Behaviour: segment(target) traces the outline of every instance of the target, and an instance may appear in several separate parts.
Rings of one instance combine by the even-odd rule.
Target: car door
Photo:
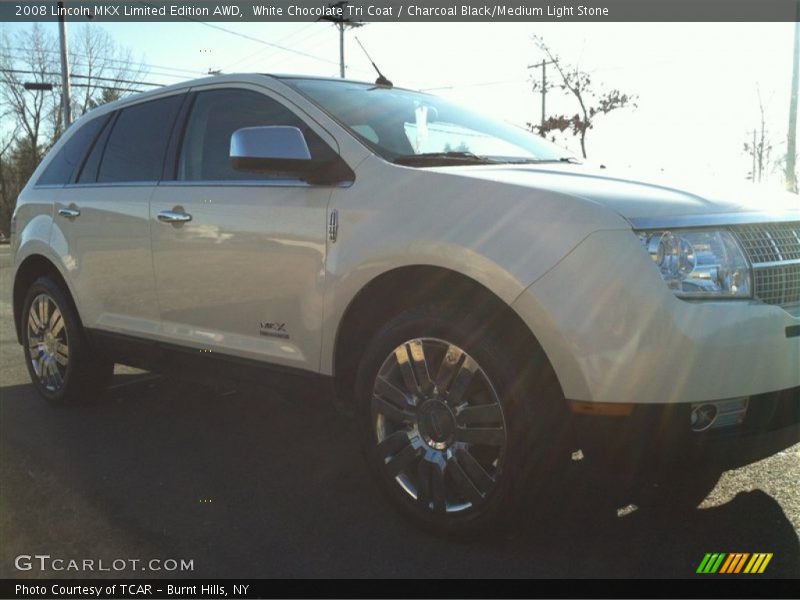
[[[64,187],[57,197],[55,210],[57,227],[53,228],[51,243],[59,252],[68,271],[85,327],[149,337],[157,334],[160,327],[150,242],[149,201],[163,170],[163,163],[170,132],[185,92],[124,107],[110,116],[81,169],[71,184]]]
[[[275,125],[297,126],[303,131],[313,156],[334,155],[335,140],[317,125],[305,122],[296,112],[258,86],[202,88],[194,94],[177,157],[173,181],[162,181],[155,191],[151,203],[151,223],[156,281],[163,335],[181,345],[315,371],[319,363],[326,242],[327,206],[334,187],[234,170],[229,159],[231,134],[239,128]]]

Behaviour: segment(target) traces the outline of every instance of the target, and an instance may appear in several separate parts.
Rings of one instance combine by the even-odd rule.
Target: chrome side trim
[[[267,187],[334,187],[332,186],[313,186],[307,182],[302,180],[288,179],[266,179],[262,180],[194,180],[190,181],[182,180],[163,180],[156,184],[160,187]]]
[[[291,188],[295,187],[300,188],[348,188],[352,186],[353,181],[346,181],[330,184],[312,184],[302,180],[282,179],[278,179],[270,180],[267,179],[263,180],[222,180],[194,181],[166,180],[160,181],[157,185],[160,187],[218,187],[222,188],[227,187],[278,187]]]
[[[275,179],[277,180],[223,180],[201,181],[189,181],[169,180],[142,182],[97,182],[51,186],[54,187],[70,189],[93,188],[138,187],[195,187],[199,186],[210,187],[301,187],[305,188],[332,187],[346,188],[351,186],[353,182],[344,182],[326,185],[313,185],[301,180]]]
[[[338,209],[332,209],[330,213],[328,231],[329,239],[332,243],[336,242],[338,235]]]
[[[672,228],[717,226],[748,224],[768,223],[800,220],[800,206],[797,210],[792,210],[753,212],[722,213],[699,215],[688,215],[664,217],[640,217],[627,219],[635,229],[668,229]]]
[[[152,180],[154,181],[141,181],[119,182],[88,182],[63,185],[64,189],[102,188],[111,188],[134,187],[153,187],[157,185],[158,181]]]

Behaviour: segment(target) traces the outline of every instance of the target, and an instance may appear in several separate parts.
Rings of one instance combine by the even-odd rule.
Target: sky
[[[785,154],[791,81],[794,23],[570,23],[371,23],[346,33],[347,77],[373,81],[376,75],[352,36],[358,36],[384,74],[398,86],[427,90],[521,126],[540,118],[540,95],[532,91],[530,77],[541,73],[528,67],[544,58],[531,39],[534,34],[542,36],[564,65],[577,65],[590,73],[599,89],[617,89],[637,96],[637,107],[599,117],[587,137],[588,160],[614,167],[745,181],[753,160],[742,149],[755,127],[760,127],[759,93],[764,105],[768,139],[773,144],[772,158]],[[171,83],[202,76],[211,69],[226,72],[267,72],[338,76],[338,32],[331,23],[186,23],[92,23],[88,26],[105,28],[119,45],[129,48],[135,58],[149,65],[146,82]],[[548,114],[576,114],[576,100],[556,90],[547,95]],[[579,156],[578,139],[568,136],[562,144]],[[777,171],[770,173],[771,185],[779,186],[783,176]],[[11,32],[29,25],[4,24]],[[71,30],[88,25],[72,22]],[[264,44],[275,43],[292,51]]]

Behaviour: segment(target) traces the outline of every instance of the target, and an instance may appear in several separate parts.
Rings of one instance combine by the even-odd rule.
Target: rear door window
[[[114,114],[109,119],[96,139],[76,179],[76,183],[80,184],[89,183],[93,183],[97,181],[97,175],[104,149],[114,122]]]
[[[157,181],[161,176],[165,152],[174,120],[184,96],[181,94],[139,104],[122,109],[114,125],[105,147],[97,176],[97,182],[148,182]]]
[[[106,114],[88,121],[78,126],[78,130],[72,134],[62,147],[49,163],[37,181],[37,185],[63,185],[70,182],[73,174],[82,162],[98,135],[110,115]]]

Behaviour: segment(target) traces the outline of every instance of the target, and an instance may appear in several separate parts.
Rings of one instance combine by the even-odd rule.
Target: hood
[[[634,171],[599,168],[583,164],[561,163],[533,165],[495,165],[437,168],[441,172],[493,181],[538,190],[561,193],[605,206],[637,226],[667,224],[674,226],[677,221],[696,222],[698,217],[710,217],[703,221],[712,224],[723,224],[728,220],[753,214],[771,214],[783,220],[800,220],[800,195],[735,180],[726,186],[724,182],[715,181],[667,179],[661,175],[645,176]]]

